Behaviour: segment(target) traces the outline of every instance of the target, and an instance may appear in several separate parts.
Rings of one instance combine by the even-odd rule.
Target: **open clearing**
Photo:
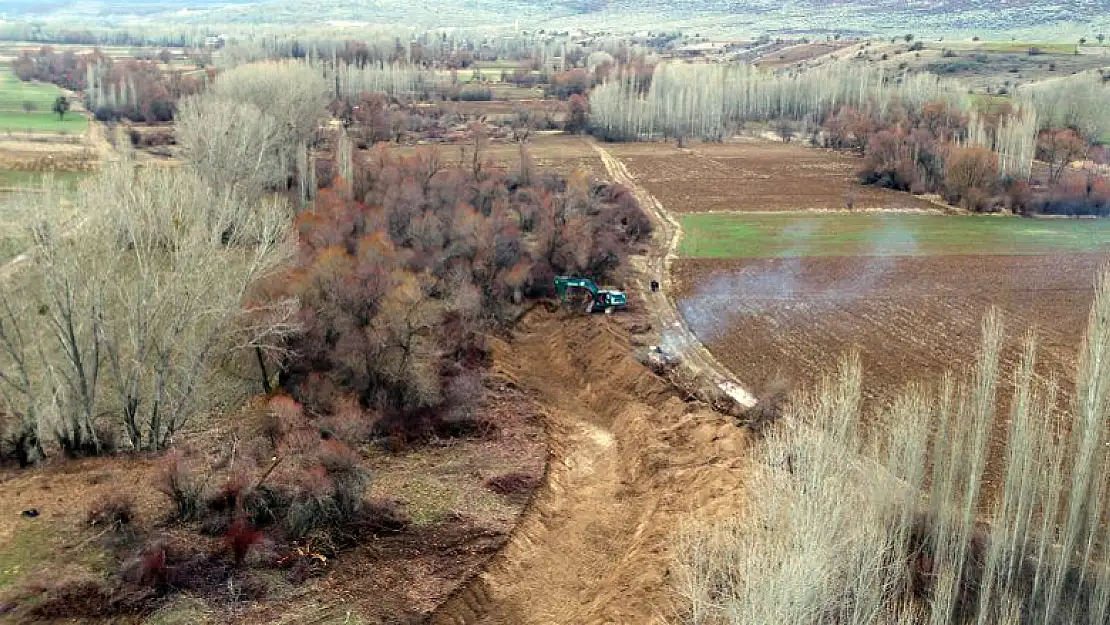
[[[1092,219],[1024,219],[990,216],[912,215],[889,213],[807,215],[773,214],[688,214],[679,218],[684,234],[679,252],[683,257],[707,259],[818,256],[927,256],[949,254],[995,254],[1018,255],[1110,250],[1110,222]]]
[[[87,119],[78,113],[67,113],[64,119],[60,120],[57,115],[49,112],[36,111],[31,113],[21,112],[0,112],[0,132],[15,131],[28,131],[78,135],[84,133],[88,125]]]
[[[825,210],[844,210],[850,205],[856,209],[904,209],[937,210],[937,206],[921,198],[884,189],[859,186],[856,175],[860,160],[851,155],[833,151],[755,139],[737,139],[726,143],[698,143],[689,148],[678,148],[673,144],[647,143],[610,144],[605,147],[625,164],[633,176],[672,213],[748,211]]]

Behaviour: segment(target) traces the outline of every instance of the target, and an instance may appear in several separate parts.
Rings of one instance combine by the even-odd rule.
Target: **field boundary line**
[[[680,312],[674,299],[670,295],[674,286],[671,269],[672,261],[678,258],[678,250],[682,236],[682,225],[653,195],[635,181],[634,177],[624,164],[593,139],[587,140],[601,159],[610,179],[628,189],[654,222],[653,243],[644,267],[647,279],[660,278],[663,286],[658,293],[642,290],[643,299],[659,323],[661,334],[677,333],[677,343],[682,346],[682,363],[694,372],[710,375],[718,387],[742,405],[749,407],[755,405],[757,399],[708,349],[696,336]]]

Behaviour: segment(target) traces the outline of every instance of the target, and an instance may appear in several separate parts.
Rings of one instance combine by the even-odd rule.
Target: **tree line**
[[[221,74],[205,92],[184,99],[175,127],[186,166],[172,170],[137,168],[125,159],[85,183],[71,206],[50,182],[41,193],[21,195],[10,202],[22,221],[29,261],[6,276],[0,320],[0,421],[6,457],[27,465],[57,450],[70,457],[119,450],[165,449],[196,419],[230,411],[252,393],[284,389],[316,414],[353,400],[368,423],[418,436],[440,422],[471,413],[481,394],[484,333],[513,322],[526,298],[546,294],[556,272],[576,273],[601,280],[614,276],[629,248],[648,234],[651,225],[630,194],[619,187],[591,184],[583,174],[566,179],[535,171],[525,150],[520,170],[504,171],[488,163],[480,135],[462,161],[447,163],[435,150],[397,159],[386,150],[358,151],[345,134],[320,136],[332,92],[328,81],[304,63],[282,63],[239,67]],[[331,160],[333,176],[316,181],[317,158]]]
[[[212,76],[207,72],[192,76],[162,69],[157,62],[132,59],[123,60],[113,59],[99,51],[86,54],[77,54],[70,50],[59,52],[48,45],[35,51],[23,51],[12,63],[12,70],[21,81],[37,80],[51,83],[68,90],[85,93],[86,108],[102,121],[128,119],[138,122],[172,122],[179,99],[200,91]]]
[[[1096,167],[1107,160],[1101,143],[1110,132],[1110,109],[1102,104],[1110,90],[1095,74],[1082,74],[1048,84],[1023,87],[1013,101],[990,110],[971,101],[961,84],[926,74],[888,74],[881,68],[840,64],[802,72],[775,73],[743,65],[664,65],[657,67],[649,85],[618,71],[589,95],[590,131],[607,140],[635,140],[659,138],[723,140],[750,122],[768,123],[785,142],[800,136],[811,145],[854,151],[865,157],[860,173],[862,182],[917,193],[938,193],[949,202],[974,210],[991,211],[1005,208],[1018,213],[1110,214],[1110,197],[1105,176]],[[1071,162],[1088,160],[1093,166],[1079,172],[1071,171]],[[1047,165],[1047,173],[1034,168],[1035,160]],[[1036,174],[1045,183],[1035,187],[1030,181]]]

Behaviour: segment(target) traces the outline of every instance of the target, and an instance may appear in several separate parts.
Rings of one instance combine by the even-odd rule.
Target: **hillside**
[[[606,28],[616,30],[686,28],[708,33],[901,34],[911,22],[916,33],[923,36],[979,36],[997,38],[1001,35],[1051,40],[1068,39],[1110,30],[1110,0],[1064,0],[1050,4],[1021,0],[1002,4],[980,0],[939,0],[907,2],[903,0],[836,0],[828,3],[815,0],[789,0],[785,3],[768,0],[554,0],[546,3],[533,0],[357,0],[351,1],[327,0],[313,4],[315,22],[344,22],[352,25],[431,27],[487,27],[506,26]],[[80,19],[83,25],[118,23],[120,18],[153,25],[171,19],[177,25],[262,24],[308,26],[303,3],[290,0],[264,0],[260,2],[197,0],[182,4],[164,0],[54,1],[0,0],[0,16],[63,21]]]

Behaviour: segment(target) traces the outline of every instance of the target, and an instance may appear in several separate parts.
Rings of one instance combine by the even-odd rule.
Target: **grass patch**
[[[0,132],[17,131],[27,131],[79,135],[85,133],[88,123],[87,119],[83,115],[73,112],[67,113],[64,119],[59,120],[57,115],[48,111],[19,112],[0,111]]]
[[[0,190],[9,189],[19,189],[36,188],[40,186],[43,179],[47,174],[40,172],[17,171],[0,169]],[[86,172],[71,172],[63,171],[52,173],[54,180],[68,190],[75,189],[78,183],[90,175]]]
[[[75,112],[67,113],[62,121],[52,111],[56,98],[64,92],[52,84],[20,81],[12,72],[8,63],[0,64],[0,132],[19,131],[53,132],[75,134],[83,134],[88,124],[84,116]],[[27,111],[24,107],[25,102],[31,104],[33,110]]]
[[[50,112],[55,101],[61,90],[52,84],[20,81],[11,71],[7,65],[0,65],[0,111],[7,112],[24,112],[24,103],[29,102],[38,112]]]
[[[38,571],[49,570],[65,570],[72,573],[81,568],[95,574],[106,572],[111,564],[109,555],[92,543],[82,543],[82,537],[40,518],[36,519],[20,519],[9,541],[0,547],[0,590],[5,590]],[[76,550],[74,545],[82,545]],[[8,511],[15,514],[19,511]]]
[[[422,477],[418,476],[401,485],[391,493],[403,502],[414,526],[421,527],[435,523],[443,519],[457,508],[459,492],[455,489],[432,476]]]
[[[9,542],[0,549],[0,590],[6,589],[18,580],[22,579],[38,565],[51,558],[54,547],[54,539],[47,524],[37,521],[29,520],[20,523]]]
[[[1013,217],[882,214],[798,215],[794,214],[693,214],[680,217],[684,233],[679,252],[684,258],[728,258],[838,256],[924,256],[971,254],[1004,255],[1042,254],[1057,252],[1089,252],[1110,250],[1110,221],[1091,219],[1029,219]]]
[[[971,94],[968,97],[976,108],[981,112],[990,114],[998,112],[1004,104],[1011,104],[1013,100],[1011,96],[1007,95],[977,94]]]
[[[145,620],[145,625],[205,625],[215,622],[212,611],[204,600],[198,597],[184,595],[175,599],[155,612]]]

